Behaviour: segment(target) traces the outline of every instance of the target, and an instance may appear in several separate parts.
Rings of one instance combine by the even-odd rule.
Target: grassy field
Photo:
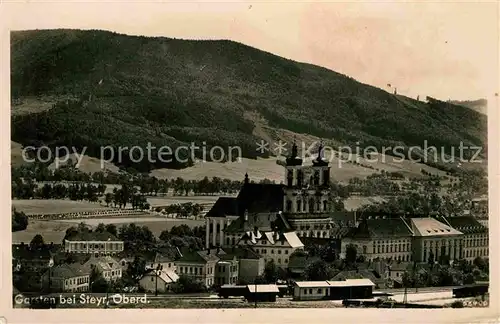
[[[180,204],[189,202],[201,204],[214,204],[220,196],[186,196],[188,197],[180,196],[166,196],[164,197],[147,197],[147,202],[153,207],[158,206],[162,206],[174,204]]]
[[[38,199],[22,200],[14,199],[12,201],[12,205],[16,210],[21,211],[27,214],[63,213],[78,212],[83,212],[97,210],[104,210],[111,209],[98,203],[94,203],[83,201],[59,200],[50,200]]]
[[[28,228],[25,230],[12,233],[12,243],[20,243],[22,242],[29,243],[36,234],[41,234],[46,242],[60,243],[64,237],[66,229],[72,226],[75,226],[82,221],[94,226],[100,223],[114,223],[118,228],[123,225],[130,223],[134,223],[138,226],[147,226],[157,238],[163,230],[169,230],[174,226],[182,224],[186,224],[192,227],[205,224],[203,220],[192,220],[170,219],[148,217],[143,219],[121,218],[85,219],[70,221],[52,221],[30,220],[29,223]]]

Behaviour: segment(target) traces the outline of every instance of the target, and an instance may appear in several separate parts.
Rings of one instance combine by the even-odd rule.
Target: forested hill
[[[201,41],[129,36],[102,31],[54,30],[15,32],[11,34],[12,97],[13,101],[12,140],[21,144],[86,146],[88,155],[98,156],[100,145],[128,146],[152,144],[173,146],[192,141],[214,145],[241,145],[245,156],[254,157],[259,153],[254,149],[257,139],[255,115],[273,127],[335,140],[340,143],[352,145],[358,142],[363,146],[373,145],[379,148],[398,144],[423,146],[426,139],[431,145],[449,147],[463,142],[482,146],[486,141],[486,116],[464,107],[435,101],[427,103],[392,94],[321,67],[296,62],[232,41]],[[134,167],[145,169],[164,166],[145,163]],[[52,102],[48,109],[40,109],[43,100]],[[33,111],[24,109],[28,101]],[[185,167],[180,163],[168,167]]]

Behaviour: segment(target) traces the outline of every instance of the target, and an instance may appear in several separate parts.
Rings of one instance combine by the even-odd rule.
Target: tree
[[[314,281],[318,281],[329,280],[334,276],[334,272],[332,268],[325,261],[321,260],[318,260],[308,265],[305,270],[305,276],[307,280]]]
[[[126,271],[127,275],[135,282],[136,282],[141,279],[144,274],[146,270],[146,261],[143,259],[137,256],[135,256],[133,262],[129,263]]]
[[[30,243],[30,248],[35,249],[39,249],[44,247],[45,246],[45,242],[44,241],[42,235],[38,234],[34,236]]]
[[[278,271],[276,266],[274,262],[274,260],[270,260],[270,261],[266,263],[264,270],[263,276],[266,282],[269,283],[276,283],[276,282],[278,279]]]
[[[479,256],[473,260],[474,267],[475,266],[481,270],[481,271],[485,271],[487,266],[485,260]]]
[[[104,233],[106,230],[106,228],[104,224],[103,223],[99,223],[96,228],[95,231],[96,232],[100,233]]]
[[[113,202],[113,194],[111,193],[106,193],[105,198],[106,207],[107,205],[108,207],[110,203]]]
[[[111,234],[115,236],[119,235],[118,234],[117,232],[117,228],[115,224],[107,224],[105,227],[105,231],[106,231]]]
[[[357,250],[355,246],[351,244],[348,244],[346,248],[346,255],[345,260],[346,258],[346,263],[351,264],[355,264],[357,257]]]
[[[206,292],[207,288],[203,283],[192,278],[184,275],[181,275],[178,280],[177,282],[172,285],[172,290],[176,293],[193,293]]]
[[[25,214],[24,212],[18,212],[15,210],[13,210],[12,215],[12,222],[11,226],[12,232],[24,230],[27,228],[28,224],[28,218]]]

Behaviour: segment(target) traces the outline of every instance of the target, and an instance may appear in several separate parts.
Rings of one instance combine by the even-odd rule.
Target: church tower
[[[294,141],[290,156],[286,159],[285,186],[285,192],[283,204],[283,212],[287,219],[297,232],[303,236],[320,237],[327,237],[330,221],[330,192],[329,188],[330,180],[330,169],[328,161],[323,159],[323,152],[324,148],[321,142],[318,149],[318,157],[312,161],[312,166],[304,166],[302,159],[298,158],[298,149],[295,140]]]

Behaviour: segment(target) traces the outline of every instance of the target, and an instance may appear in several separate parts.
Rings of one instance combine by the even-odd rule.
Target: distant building
[[[255,252],[263,256],[266,262],[273,261],[279,267],[287,267],[289,262],[289,258],[292,253],[299,249],[303,249],[304,245],[298,237],[295,232],[287,232],[283,233],[278,231],[266,232],[262,232],[256,228],[252,231],[248,231],[239,239],[238,244],[242,246],[252,247]]]
[[[254,251],[250,248],[246,247],[232,247],[224,250],[226,254],[218,254],[220,260],[234,260],[235,257],[238,262],[238,282],[252,282],[258,277],[263,274],[265,266],[265,259],[259,254]]]
[[[232,256],[226,257],[226,255],[220,255],[225,260],[221,260],[216,263],[215,274],[215,285],[220,286],[226,284],[230,284],[235,285],[238,283],[239,273],[239,263],[236,257]]]
[[[432,255],[435,261],[439,261],[443,257],[447,257],[451,260],[457,260],[464,257],[464,249],[462,239],[463,233],[455,229],[449,225],[441,222],[434,218],[429,217],[425,218],[411,218],[411,224],[414,234],[413,249],[414,261],[421,262],[427,262]]]
[[[178,281],[179,277],[176,273],[171,270],[148,270],[144,275],[139,281],[140,287],[144,289],[145,292],[152,293],[158,292],[159,293],[163,293],[171,291],[172,284]]]
[[[50,291],[65,292],[85,292],[89,290],[91,269],[86,265],[82,265],[78,263],[73,264],[62,264],[48,269],[42,276],[42,286]]]
[[[462,233],[463,233],[462,239],[463,253],[462,257],[471,263],[476,257],[480,257],[484,258],[489,256],[489,235],[488,228],[481,224],[475,217],[469,216],[458,216],[456,217],[442,217],[443,221]]]
[[[177,274],[180,276],[184,275],[201,282],[207,287],[210,287],[215,284],[215,277],[216,265],[219,260],[218,254],[226,253],[220,249],[208,249],[200,251],[193,251],[186,249],[181,251],[183,256],[178,260],[176,262]]]
[[[259,284],[257,285],[247,285],[247,291],[246,297],[247,301],[252,302],[256,301],[267,302],[275,302],[277,296],[280,292],[278,286],[273,284]]]
[[[363,255],[366,260],[384,259],[388,259],[400,261],[412,261],[412,245],[413,231],[410,224],[406,220],[401,217],[395,218],[389,218],[382,216],[381,217],[367,218],[362,220],[356,228],[352,228],[341,242],[341,257],[344,258],[346,254],[347,246],[352,245],[357,248],[357,255]]]
[[[314,281],[294,282],[293,298],[295,300],[331,300],[354,299],[369,299],[373,297],[373,288],[375,285],[370,279],[349,279],[348,280],[334,281]]]
[[[96,257],[92,256],[85,264],[85,266],[91,268],[95,268],[103,277],[107,281],[114,281],[122,278],[123,271],[123,267],[121,265],[119,261],[110,256],[104,256]]]
[[[64,241],[64,251],[72,253],[80,253],[93,254],[98,256],[101,255],[111,255],[119,253],[124,250],[124,242],[120,240],[110,233],[106,232],[101,232],[81,231],[67,237]]]

